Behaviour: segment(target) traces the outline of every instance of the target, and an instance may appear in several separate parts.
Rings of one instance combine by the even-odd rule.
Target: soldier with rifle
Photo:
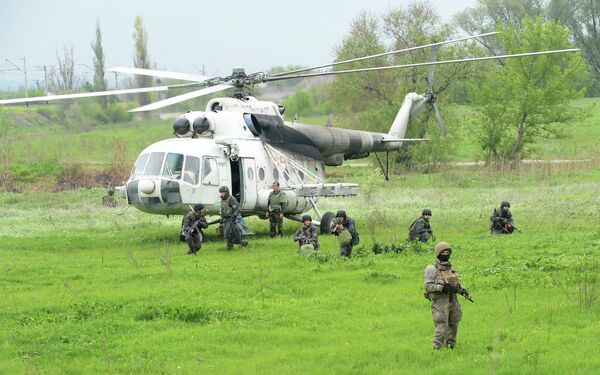
[[[358,232],[356,228],[355,221],[350,217],[348,217],[345,210],[338,210],[336,214],[337,223],[331,234],[338,236],[338,238],[340,249],[340,255],[350,258],[354,246],[358,245],[360,240]]]
[[[281,191],[280,183],[276,181],[272,185],[272,190],[268,197],[268,210],[266,214],[269,219],[270,225],[270,238],[274,238],[277,234],[283,239],[283,222],[284,212],[288,202],[285,192]]]
[[[433,349],[438,350],[445,346],[451,349],[455,347],[459,321],[461,320],[462,314],[461,306],[457,298],[458,293],[470,301],[474,302],[471,298],[467,289],[463,288],[459,280],[458,272],[453,268],[449,259],[452,252],[450,245],[445,242],[441,242],[436,245],[434,253],[436,257],[434,264],[429,265],[425,268],[424,277],[425,298],[431,301],[432,316],[435,328],[433,343]]]
[[[193,211],[188,212],[185,216],[182,223],[182,229],[180,239],[182,239],[188,244],[189,248],[188,254],[196,254],[201,248],[203,237],[202,229],[208,228],[208,224],[204,215],[204,204],[195,204],[193,210]]]
[[[502,201],[499,209],[495,208],[490,218],[491,225],[490,230],[492,235],[507,234],[512,234],[515,230],[519,232],[521,231],[514,226],[512,215],[510,208],[510,202],[506,201]]]
[[[238,217],[240,214],[240,206],[237,200],[229,192],[229,188],[226,186],[220,186],[219,190],[221,201],[220,215],[224,226],[224,234],[227,241],[227,250],[232,250],[234,243],[239,243],[243,247],[248,246],[248,241],[243,239],[242,231],[238,223]]]
[[[419,240],[419,241],[424,243],[431,239],[435,242],[435,238],[430,222],[429,222],[432,215],[430,208],[426,208],[422,210],[422,214],[419,218],[415,219],[409,227],[409,233],[408,240],[411,241]]]
[[[292,239],[299,244],[300,249],[306,248],[310,248],[310,250],[318,250],[319,246],[318,237],[318,230],[316,226],[312,223],[312,219],[310,215],[304,215],[302,218],[303,226],[296,231]]]

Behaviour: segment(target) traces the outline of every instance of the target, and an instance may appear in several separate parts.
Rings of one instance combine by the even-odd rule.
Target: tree
[[[91,47],[94,53],[94,85],[96,91],[106,91],[106,83],[104,73],[105,69],[104,60],[104,54],[102,44],[102,37],[101,33],[99,20],[97,20],[96,27],[96,41],[91,43]],[[104,97],[100,97],[100,101],[102,108],[106,108],[107,104],[107,97],[103,96]]]
[[[591,72],[594,76],[596,86],[591,94],[600,94],[600,2],[596,0],[551,0],[548,6],[548,16],[561,22],[571,31],[576,46],[580,48]]]
[[[148,35],[143,26],[143,18],[140,16],[136,16],[134,23],[134,33],[133,33],[135,53],[134,58],[134,66],[137,68],[150,69],[150,60],[147,45]],[[152,81],[150,77],[142,75],[136,75],[135,79],[137,87],[149,87]],[[150,95],[147,93],[140,93],[138,96],[140,105],[144,105],[150,103]]]
[[[545,15],[545,0],[478,0],[478,6],[467,9],[454,17],[454,23],[469,35],[475,35],[493,31],[496,31],[498,25],[507,26],[511,24],[519,24],[525,17],[534,18]],[[499,44],[495,38],[482,38],[481,43],[489,53],[498,53]]]
[[[528,57],[506,60],[503,66],[499,66],[485,74],[476,81],[479,85],[473,87],[473,95],[482,114],[476,120],[479,126],[478,136],[481,147],[488,160],[497,159],[515,160],[521,158],[527,150],[527,146],[534,144],[537,139],[561,135],[562,125],[567,124],[577,118],[578,113],[569,106],[572,99],[583,95],[580,84],[585,74],[585,67],[579,54],[570,53]],[[569,31],[556,22],[545,22],[539,17],[535,19],[524,18],[519,25],[500,26],[499,40],[509,53],[520,53],[532,51],[569,48]]]
[[[56,54],[58,66],[51,78],[50,85],[53,92],[66,92],[71,91],[79,85],[75,74],[75,63],[73,49],[73,44],[66,44],[63,49],[63,55],[61,56],[57,49]],[[54,71],[53,67],[50,67],[50,71]]]

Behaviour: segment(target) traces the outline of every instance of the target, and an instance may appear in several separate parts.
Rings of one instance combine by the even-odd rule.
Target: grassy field
[[[209,228],[207,240],[199,256],[185,256],[186,246],[176,240],[180,219],[150,216],[131,209],[118,217],[114,211],[100,206],[101,189],[54,193],[0,193],[0,261],[3,302],[0,306],[0,373],[330,373],[355,374],[406,373],[529,373],[534,374],[595,373],[600,365],[596,347],[600,336],[599,221],[600,173],[597,162],[570,165],[524,166],[521,170],[500,172],[485,168],[443,171],[435,174],[395,176],[391,182],[383,182],[376,170],[348,169],[352,179],[364,185],[359,199],[334,199],[321,202],[321,210],[346,209],[357,221],[362,240],[351,260],[339,258],[335,238],[323,235],[320,255],[298,256],[291,238],[266,240],[267,222],[250,218],[250,226],[259,233],[247,249],[225,250],[225,243]],[[433,326],[428,302],[422,296],[424,266],[432,262],[431,247],[403,245],[408,225],[426,205],[433,210],[432,224],[438,240],[449,241],[454,247],[453,261],[476,302],[462,301],[464,317],[459,330],[458,345],[454,351],[431,351]],[[521,233],[506,237],[490,237],[487,219],[501,199],[509,199]],[[373,254],[373,244],[402,246],[401,253]],[[297,224],[286,221],[286,232],[290,234]]]
[[[15,173],[21,171],[16,183],[33,188],[21,193],[0,193],[0,284],[4,297],[0,306],[0,373],[168,373],[327,373],[356,374],[453,372],[458,373],[537,374],[596,373],[600,363],[596,352],[600,333],[600,226],[600,144],[600,109],[597,98],[576,102],[592,112],[588,118],[569,129],[569,138],[542,142],[532,159],[589,159],[582,162],[527,164],[506,171],[497,166],[442,166],[437,173],[396,175],[387,183],[376,168],[330,167],[330,181],[349,181],[361,184],[359,199],[330,199],[319,202],[321,211],[344,208],[356,220],[362,239],[351,260],[339,258],[335,237],[321,236],[322,252],[311,256],[297,255],[291,238],[267,240],[267,223],[252,217],[248,222],[258,234],[250,240],[250,247],[229,252],[212,227],[207,232],[206,241],[199,256],[186,256],[187,247],[176,238],[181,217],[156,217],[131,209],[117,216],[126,206],[108,210],[99,204],[105,189],[77,190],[51,193],[54,181],[35,182],[34,178],[47,175],[56,165],[80,164],[87,168],[110,168],[117,159],[129,166],[146,145],[171,135],[171,121],[140,121],[94,128],[86,133],[71,133],[56,124],[11,129],[1,146]],[[404,243],[409,225],[425,206],[433,210],[432,224],[438,240],[448,241],[454,248],[453,262],[476,302],[461,301],[464,314],[455,351],[431,351],[433,328],[429,303],[422,296],[424,267],[432,261],[432,244],[423,247]],[[492,210],[503,199],[511,200],[516,223],[524,233],[503,237],[489,237],[488,220]],[[477,160],[477,149],[466,128],[457,129],[464,133],[456,160]],[[299,121],[320,124],[327,122],[324,116]],[[286,220],[286,232],[290,236],[298,224]],[[391,251],[374,254],[374,246]]]

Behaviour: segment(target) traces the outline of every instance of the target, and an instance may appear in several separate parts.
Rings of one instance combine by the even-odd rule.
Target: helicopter
[[[319,197],[357,196],[360,187],[353,183],[328,183],[325,179],[325,166],[340,166],[345,160],[365,158],[372,153],[385,152],[385,165],[376,157],[387,180],[389,169],[389,152],[400,149],[405,142],[421,142],[427,139],[404,139],[409,121],[428,105],[432,106],[441,130],[445,134],[445,126],[436,103],[436,95],[433,91],[434,66],[439,65],[579,51],[571,49],[469,58],[456,60],[435,61],[435,49],[445,44],[493,35],[498,32],[470,36],[271,75],[260,72],[247,74],[243,68],[234,68],[231,75],[226,77],[214,77],[138,68],[118,67],[109,71],[188,81],[190,83],[131,89],[2,100],[2,105],[161,91],[184,88],[198,88],[194,91],[135,108],[129,112],[151,111],[194,98],[228,90],[228,96],[210,100],[203,111],[188,111],[177,118],[173,124],[174,137],[151,144],[141,151],[126,182],[115,188],[128,205],[150,214],[171,215],[186,214],[195,203],[203,203],[208,214],[219,214],[220,206],[219,186],[227,186],[240,203],[242,217],[255,215],[265,219],[272,182],[279,181],[289,201],[284,214],[289,219],[301,221],[301,215],[312,209],[318,217],[316,221],[323,233],[329,233],[335,222],[335,215],[331,212],[321,213],[316,204]],[[382,133],[317,126],[284,120],[284,106],[252,97],[249,89],[255,85],[275,81],[330,75],[351,74],[381,70],[410,68],[428,65],[428,92],[423,94],[408,93],[387,133]],[[432,48],[432,58],[430,62],[356,69],[319,71],[315,70],[425,48]]]

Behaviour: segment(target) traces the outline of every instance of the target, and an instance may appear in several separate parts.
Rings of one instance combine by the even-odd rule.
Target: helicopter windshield
[[[182,154],[169,153],[167,156],[163,171],[163,176],[168,177],[175,179],[181,179],[184,158]]]
[[[142,175],[149,176],[160,176],[164,157],[165,154],[162,152],[154,152],[156,153],[151,153],[146,167]]]
[[[142,174],[149,156],[149,154],[144,154],[139,157],[137,162],[136,163],[131,175],[131,179],[133,179],[141,175]]]

